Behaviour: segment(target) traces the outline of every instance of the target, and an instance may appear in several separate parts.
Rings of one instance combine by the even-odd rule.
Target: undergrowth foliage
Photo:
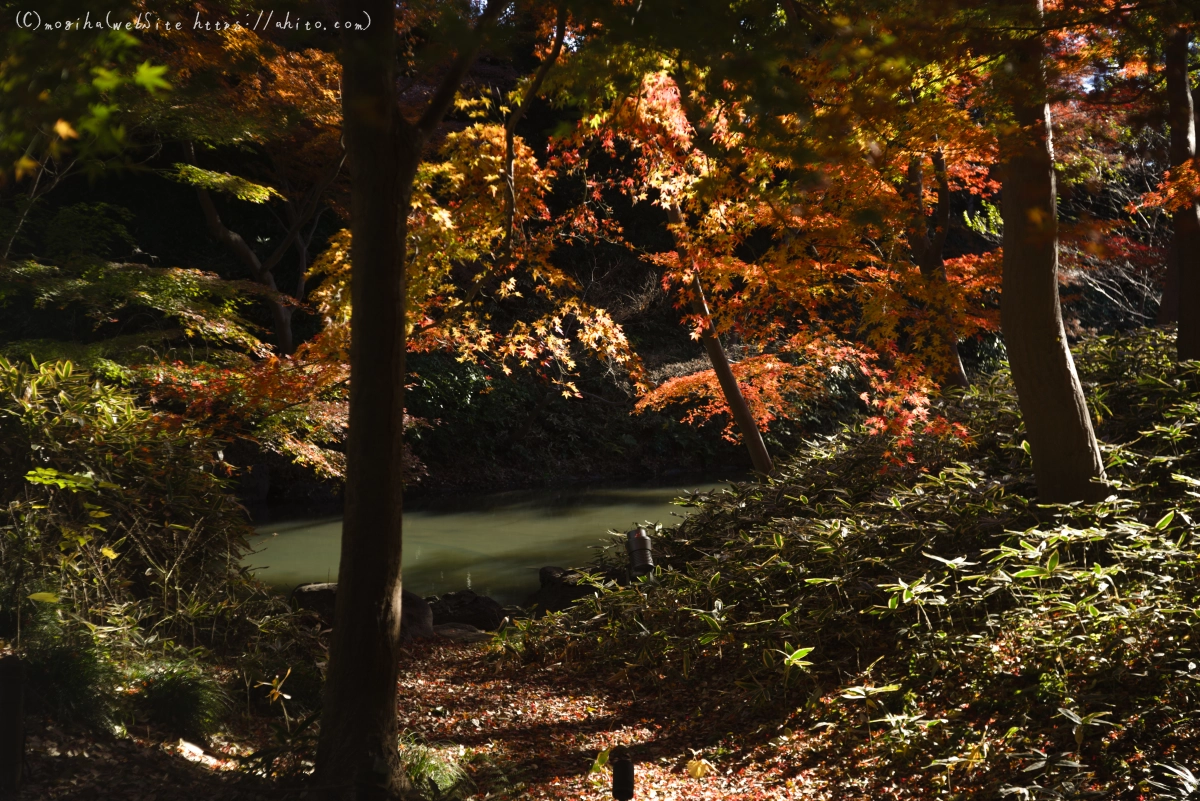
[[[1154,765],[1200,754],[1200,730],[1185,711],[1200,706],[1200,652],[1193,629],[1200,617],[1200,544],[1191,531],[1200,514],[1200,364],[1172,362],[1173,336],[1152,330],[1082,342],[1077,364],[1096,416],[1112,493],[1097,505],[1039,506],[1010,377],[1003,371],[964,394],[941,401],[938,413],[972,431],[971,441],[924,434],[913,436],[911,465],[885,460],[886,439],[854,426],[808,445],[769,483],[689,499],[698,511],[656,538],[656,581],[623,587],[596,578],[597,593],[565,614],[526,624],[498,640],[500,650],[530,660],[584,660],[633,681],[689,682],[708,695],[786,711],[779,726],[805,726],[862,757],[882,760],[860,778],[865,785],[904,781],[929,793],[977,791],[1052,798],[1095,789],[1115,797],[1134,797],[1171,772]]]
[[[33,706],[58,718],[96,725],[152,723],[176,734],[202,739],[215,731],[233,707],[231,688],[244,691],[246,713],[280,714],[266,688],[274,677],[290,675],[288,712],[304,716],[316,708],[321,680],[319,630],[295,616],[284,600],[248,575],[240,560],[248,553],[250,528],[244,511],[227,491],[219,442],[185,426],[177,417],[141,409],[128,391],[99,382],[67,363],[11,363],[0,357],[0,638],[28,658],[35,675]]]
[[[41,365],[13,364],[0,358],[0,440],[6,455],[0,465],[0,575],[5,576],[0,602],[9,627],[30,603],[52,603],[57,595],[72,610],[99,617],[131,603],[150,627],[165,627],[164,635],[188,631],[200,617],[210,617],[224,601],[231,580],[244,577],[239,558],[248,551],[249,526],[239,506],[224,490],[217,445],[138,407],[127,392],[92,380],[65,361]]]

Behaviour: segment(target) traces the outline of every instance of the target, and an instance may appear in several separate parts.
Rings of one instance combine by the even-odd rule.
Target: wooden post
[[[23,700],[25,665],[17,655],[0,656],[0,798],[14,796],[21,783],[24,752],[24,713]]]

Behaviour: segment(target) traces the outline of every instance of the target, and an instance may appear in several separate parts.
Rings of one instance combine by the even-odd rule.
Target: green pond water
[[[727,485],[711,483],[655,487],[583,489],[512,493],[473,497],[465,496],[406,511],[404,522],[404,586],[424,596],[467,588],[505,603],[522,603],[538,586],[538,569],[550,565],[569,567],[588,565],[598,548],[613,541],[609,529],[623,531],[648,523],[673,524],[692,510],[672,502],[692,491],[710,491]],[[244,560],[262,580],[285,591],[304,582],[337,581],[341,532],[340,516],[261,524],[251,542],[256,551]]]

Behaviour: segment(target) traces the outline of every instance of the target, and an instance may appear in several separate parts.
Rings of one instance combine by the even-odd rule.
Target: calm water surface
[[[637,525],[659,522],[669,526],[692,510],[671,503],[692,491],[707,491],[727,486],[718,482],[667,487],[584,489],[464,496],[405,512],[404,539],[404,586],[424,596],[467,588],[505,603],[522,603],[538,586],[538,569],[546,565],[579,566],[589,563],[598,547],[613,541],[607,530],[625,531]],[[336,581],[340,553],[341,517],[262,524],[251,542],[257,552],[245,560],[265,582],[285,590],[305,582]]]

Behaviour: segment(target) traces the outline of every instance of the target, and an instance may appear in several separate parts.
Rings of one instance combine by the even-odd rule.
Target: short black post
[[[613,779],[612,797],[618,801],[628,801],[634,797],[634,770],[633,763],[627,748],[623,746],[616,746],[611,750],[609,761],[611,767]]]
[[[640,577],[652,574],[654,570],[654,564],[651,549],[651,539],[644,528],[639,527],[626,533],[627,540],[625,544],[629,560],[630,579],[634,580]]]
[[[25,741],[24,734],[24,712],[23,699],[25,668],[23,661],[16,655],[0,656],[0,798],[14,796],[21,783]]]

